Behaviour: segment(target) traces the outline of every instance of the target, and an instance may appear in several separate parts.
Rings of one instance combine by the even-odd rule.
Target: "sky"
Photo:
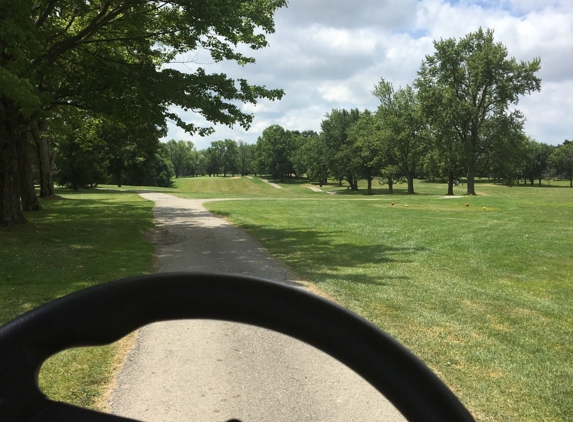
[[[279,9],[275,15],[275,33],[266,37],[270,46],[258,51],[243,50],[256,59],[256,63],[242,67],[233,62],[214,63],[207,52],[196,52],[183,59],[192,62],[184,65],[172,65],[182,70],[203,67],[208,73],[224,73],[233,78],[246,78],[251,84],[283,89],[286,95],[279,101],[260,100],[256,106],[248,104],[242,106],[243,111],[254,115],[254,120],[248,132],[238,125],[232,128],[206,123],[200,115],[175,109],[183,120],[203,126],[214,126],[215,134],[206,137],[192,136],[170,123],[167,139],[191,140],[199,150],[207,148],[213,140],[231,139],[254,143],[266,127],[277,124],[289,130],[320,130],[320,123],[331,109],[352,108],[376,110],[379,101],[370,93],[382,77],[397,87],[413,83],[424,57],[434,52],[433,40],[462,37],[480,27],[493,29],[496,42],[501,42],[507,47],[509,56],[521,61],[530,61],[537,57],[541,59],[541,91],[522,97],[517,107],[526,117],[525,132],[536,141],[556,145],[573,138],[573,1],[569,0],[330,0],[290,0],[287,8]]]

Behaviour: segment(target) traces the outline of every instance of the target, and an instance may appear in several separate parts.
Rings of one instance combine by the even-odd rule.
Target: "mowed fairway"
[[[203,179],[179,181],[179,186],[188,192],[177,194],[186,197],[216,197],[209,183],[227,183],[224,197],[252,198],[257,200],[209,202],[206,207],[245,229],[300,276],[349,308],[372,321],[403,343],[428,364],[453,390],[480,421],[566,421],[573,415],[573,252],[573,190],[566,187],[508,187],[478,184],[478,197],[444,198],[445,185],[417,182],[415,195],[403,195],[400,184],[395,195],[366,196],[341,190],[336,196],[312,192],[304,182],[283,184],[284,190],[275,189],[258,180],[236,179],[207,180]],[[463,186],[455,191],[462,195]]]

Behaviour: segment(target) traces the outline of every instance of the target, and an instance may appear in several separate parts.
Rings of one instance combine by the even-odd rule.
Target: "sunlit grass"
[[[288,179],[284,182],[280,182],[267,177],[258,177],[246,176],[244,177],[208,177],[186,178],[175,179],[174,183],[177,189],[172,193],[178,196],[188,198],[204,199],[215,198],[257,198],[306,196],[316,194],[305,186],[311,186],[310,180],[302,179]]]
[[[303,278],[315,283],[325,292],[375,323],[401,341],[438,373],[480,420],[506,421],[568,420],[573,413],[573,343],[573,291],[571,287],[573,268],[573,189],[560,187],[544,188],[518,186],[511,188],[484,183],[477,186],[478,197],[444,198],[445,184],[416,183],[416,195],[395,194],[370,197],[355,193],[279,200],[213,202],[205,205],[244,228]],[[463,194],[464,186],[456,187],[456,194]]]

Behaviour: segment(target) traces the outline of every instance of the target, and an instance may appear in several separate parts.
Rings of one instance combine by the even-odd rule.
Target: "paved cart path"
[[[402,416],[373,388],[350,370],[327,355],[297,340],[263,329],[235,323],[190,320],[157,323],[142,328],[121,372],[110,400],[112,413],[150,422],[181,422],[186,421],[223,422],[236,417],[243,422],[284,421],[403,421]],[[251,238],[241,230],[210,214],[202,205],[202,201],[182,199],[159,193],[144,193],[142,197],[155,201],[156,232],[154,238],[161,272],[182,271],[213,271],[257,276],[295,285],[285,268],[275,261]]]

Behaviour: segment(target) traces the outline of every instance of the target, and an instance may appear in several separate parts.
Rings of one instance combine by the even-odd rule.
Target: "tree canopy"
[[[267,45],[265,35],[274,31],[273,15],[276,9],[285,6],[285,0],[238,0],[230,3],[220,0],[127,0],[123,1],[101,0],[0,0],[0,148],[3,152],[0,162],[0,223],[15,223],[23,220],[19,202],[20,192],[19,159],[23,158],[22,145],[33,127],[55,127],[58,109],[71,107],[83,110],[93,116],[103,115],[120,121],[143,122],[164,128],[167,118],[190,133],[207,134],[213,130],[209,127],[199,127],[183,120],[168,107],[176,106],[202,114],[209,122],[249,127],[253,116],[242,111],[239,103],[256,103],[259,98],[280,99],[283,91],[250,84],[244,79],[235,80],[223,74],[210,74],[197,65],[189,74],[164,66],[181,56],[201,50],[209,52],[214,61],[232,60],[241,65],[254,62],[240,45],[256,50]]]
[[[566,179],[570,181],[570,186],[573,187],[573,142],[566,140],[564,143],[556,148],[553,154],[550,159],[554,167],[557,174]]]
[[[426,151],[429,135],[416,90],[409,86],[395,90],[391,84],[383,79],[375,87],[373,93],[381,102],[377,112],[378,119],[386,129],[386,146],[392,164],[399,166],[402,172],[406,177],[408,184],[408,193],[414,193],[413,181],[416,174],[416,168],[420,164],[422,154]]]
[[[426,57],[419,72],[419,77],[415,82],[425,114],[431,124],[437,127],[439,131],[454,136],[447,138],[449,142],[454,141],[460,146],[446,149],[460,153],[461,159],[467,169],[467,194],[475,195],[474,179],[478,160],[485,154],[488,147],[487,143],[495,138],[499,143],[507,139],[496,134],[504,132],[511,132],[513,128],[522,126],[523,116],[519,111],[510,109],[510,105],[517,105],[520,96],[539,90],[541,81],[535,74],[540,68],[540,59],[534,59],[530,62],[519,62],[514,58],[508,58],[508,52],[503,44],[494,42],[493,30],[485,30],[480,29],[458,40],[451,38],[434,42],[435,53]],[[484,136],[487,131],[489,136]]]

